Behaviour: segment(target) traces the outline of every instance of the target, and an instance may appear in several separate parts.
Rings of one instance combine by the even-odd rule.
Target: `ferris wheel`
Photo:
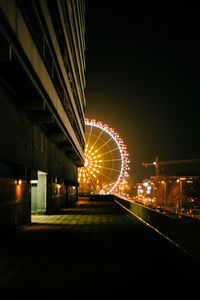
[[[119,134],[115,132],[113,128],[110,128],[108,124],[104,124],[100,121],[98,122],[94,119],[85,119],[85,140],[86,144],[85,149],[85,160],[84,167],[79,168],[79,192],[86,194],[118,194],[122,192],[127,183],[127,180],[130,160],[129,159],[129,155],[127,151],[127,147],[119,136]]]

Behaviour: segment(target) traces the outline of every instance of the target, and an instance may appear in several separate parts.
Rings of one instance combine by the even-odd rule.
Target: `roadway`
[[[116,203],[111,201],[92,201],[80,199],[74,207],[63,209],[58,215],[32,215],[32,224],[24,226],[17,231],[1,238],[0,257],[0,291],[1,299],[8,299],[9,296],[13,296],[17,299],[49,299],[90,299],[98,297],[108,298],[122,294],[124,299],[136,294],[140,296],[149,295],[180,295],[188,292],[190,296],[197,291],[200,277],[200,270],[198,262],[186,254],[152,229],[146,226]]]

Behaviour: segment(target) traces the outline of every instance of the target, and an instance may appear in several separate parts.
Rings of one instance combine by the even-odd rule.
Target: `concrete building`
[[[85,41],[84,37],[85,31],[85,5],[84,0],[1,0],[0,5],[0,227],[3,229],[31,222],[31,213],[50,213],[77,199],[78,191],[78,167],[83,166],[84,158],[84,139],[85,97],[84,93],[85,87]]]

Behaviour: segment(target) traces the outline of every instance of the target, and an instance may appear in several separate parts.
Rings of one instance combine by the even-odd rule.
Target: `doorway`
[[[36,180],[32,180],[31,183],[31,213],[33,214],[35,213],[42,214],[46,213],[47,187],[47,173],[40,171],[38,171],[38,179]]]

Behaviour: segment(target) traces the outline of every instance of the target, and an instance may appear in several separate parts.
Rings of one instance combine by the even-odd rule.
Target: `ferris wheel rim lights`
[[[128,163],[130,163],[130,160],[127,159],[127,155],[128,157],[129,155],[126,149],[127,148],[125,144],[124,146],[123,140],[119,137],[119,134],[115,132],[113,128],[109,128],[109,125],[103,123],[99,121],[97,123],[95,119],[92,119],[90,120],[86,118],[85,121],[85,125],[88,125],[102,129],[104,131],[112,137],[116,144],[120,152],[121,158],[121,166],[120,173],[116,182],[114,185],[106,194],[110,194],[116,187],[116,186],[121,182],[119,181],[125,179],[122,177],[127,177],[128,175],[127,169],[128,171],[129,167],[128,169]]]

